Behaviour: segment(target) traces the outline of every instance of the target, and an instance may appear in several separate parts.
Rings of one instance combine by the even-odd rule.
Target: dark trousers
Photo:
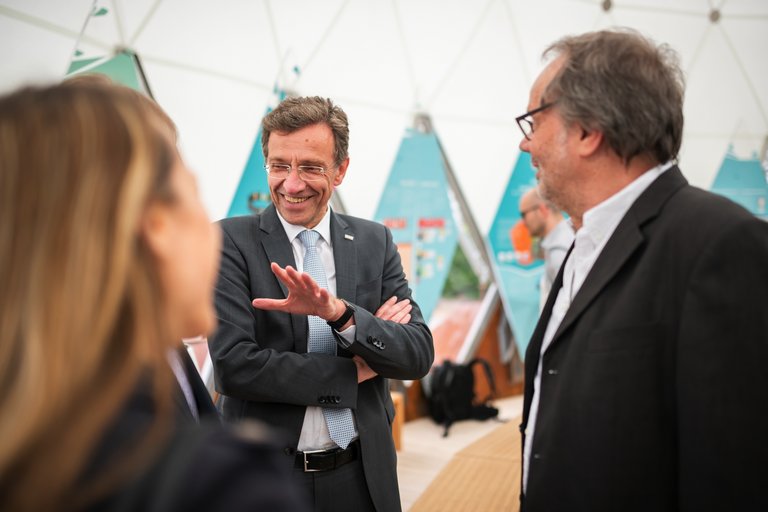
[[[304,489],[315,512],[376,512],[371,500],[364,474],[361,459],[359,458],[333,470],[318,472],[305,472],[301,469],[294,469],[293,474],[300,487]]]

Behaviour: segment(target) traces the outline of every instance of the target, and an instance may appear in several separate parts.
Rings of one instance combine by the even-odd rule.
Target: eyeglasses
[[[314,181],[319,180],[325,177],[327,171],[324,167],[312,165],[300,165],[296,167],[300,179],[307,181]],[[292,168],[291,164],[276,163],[264,165],[265,169],[269,176],[278,179],[284,179],[288,177]]]
[[[537,209],[538,209],[539,205],[535,205],[525,210],[520,210],[519,212],[521,219],[525,219],[526,215]]]
[[[553,101],[554,102],[547,103],[520,116],[515,119],[522,132],[527,140],[531,140],[531,136],[534,132],[534,124],[532,116],[554,105],[557,102]]]

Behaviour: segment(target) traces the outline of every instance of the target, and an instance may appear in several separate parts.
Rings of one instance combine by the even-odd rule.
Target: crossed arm
[[[320,287],[309,274],[298,271],[289,265],[284,268],[273,262],[270,268],[276,276],[287,288],[289,295],[284,299],[255,298],[252,302],[253,307],[260,309],[280,311],[293,314],[312,315],[317,316],[327,321],[338,320],[344,313],[346,306],[339,298],[335,297],[326,289]],[[403,324],[409,323],[411,317],[412,306],[408,298],[398,302],[397,297],[393,296],[383,303],[375,313],[377,318]],[[358,383],[374,378],[377,374],[358,354],[352,357],[357,367]],[[355,324],[354,315],[345,324],[340,331],[345,330]]]

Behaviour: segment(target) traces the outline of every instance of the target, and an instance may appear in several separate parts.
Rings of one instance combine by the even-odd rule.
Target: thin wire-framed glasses
[[[534,132],[534,122],[532,116],[554,105],[555,101],[547,103],[520,116],[515,119],[524,136],[527,140],[531,140],[531,136]]]
[[[307,181],[316,181],[324,178],[327,172],[327,169],[321,166],[309,165],[300,165],[296,167],[300,179]],[[291,164],[277,163],[271,163],[264,166],[268,176],[277,179],[284,179],[288,177],[292,168]]]

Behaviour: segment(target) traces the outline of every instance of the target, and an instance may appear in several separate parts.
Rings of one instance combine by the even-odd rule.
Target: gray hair
[[[637,155],[650,155],[660,164],[676,158],[682,143],[684,80],[677,53],[666,44],[657,45],[634,30],[618,29],[563,37],[544,51],[544,58],[552,54],[565,57],[564,63],[545,91],[546,102],[556,101],[564,121],[577,123],[587,130],[600,130],[608,144],[627,164]]]
[[[307,97],[286,98],[271,112],[262,119],[262,149],[265,159],[268,157],[268,143],[271,132],[292,133],[305,127],[319,123],[323,123],[329,126],[333,134],[335,143],[334,152],[334,164],[338,167],[348,156],[349,131],[348,120],[344,111],[329,99],[315,96]]]

